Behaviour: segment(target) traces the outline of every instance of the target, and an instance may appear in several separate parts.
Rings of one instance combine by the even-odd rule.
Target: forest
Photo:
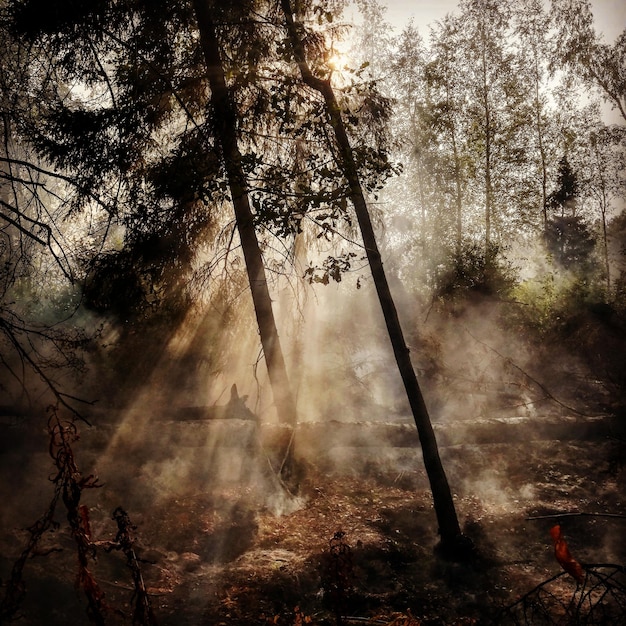
[[[303,626],[626,625],[626,28],[612,40],[597,28],[597,3],[586,0],[463,0],[438,22],[393,27],[380,0],[0,0],[0,625]]]

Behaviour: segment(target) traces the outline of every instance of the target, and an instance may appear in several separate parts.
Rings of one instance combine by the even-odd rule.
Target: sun
[[[344,69],[347,65],[347,58],[345,54],[340,53],[336,51],[333,51],[326,61],[326,63],[331,70],[336,71],[340,71]]]
[[[346,50],[343,49],[343,46],[338,46],[336,43],[331,46],[326,59],[326,65],[333,71],[342,71],[349,67],[350,63],[350,57]]]

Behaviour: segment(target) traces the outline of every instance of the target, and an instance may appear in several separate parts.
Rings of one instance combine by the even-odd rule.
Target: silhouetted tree
[[[215,10],[207,0],[193,0],[207,70],[207,76],[211,91],[211,102],[214,114],[214,127],[217,139],[220,144],[243,252],[262,345],[274,399],[281,422],[294,428],[296,423],[296,404],[290,385],[272,307],[272,302],[267,283],[264,264],[256,233],[254,219],[250,204],[248,185],[242,163],[242,155],[238,146],[236,110],[226,81],[213,14]],[[281,470],[287,478],[292,470],[292,446],[290,441]]]
[[[559,264],[566,268],[580,267],[589,257],[596,243],[581,215],[577,215],[576,208],[579,191],[578,176],[569,163],[565,154],[560,161],[556,188],[547,201],[552,209],[560,210],[560,215],[555,215],[548,220],[546,228],[546,241],[548,249]],[[566,210],[572,213],[565,215]]]
[[[576,203],[579,193],[579,188],[578,177],[572,168],[565,154],[561,159],[559,163],[556,185],[555,191],[550,194],[548,198],[548,206],[553,210],[560,210],[562,217],[566,210],[570,210],[573,218],[576,214]]]
[[[245,71],[253,73],[264,48],[255,30],[258,19],[245,12],[252,8],[242,1],[223,8],[210,2],[194,3],[129,2],[56,5],[54,11],[37,0],[13,3],[13,28],[30,41],[46,41],[54,70],[82,83],[97,94],[89,104],[79,96],[75,101],[56,99],[42,112],[38,125],[30,129],[32,141],[42,154],[62,168],[81,173],[83,188],[92,195],[117,184],[118,194],[109,207],[114,220],[124,227],[124,246],[87,260],[91,271],[86,290],[88,304],[101,311],[115,313],[123,319],[153,307],[158,300],[178,301],[177,310],[184,310],[190,303],[184,284],[198,250],[210,230],[220,207],[232,199],[259,326],[259,330],[280,419],[291,425],[295,419],[295,404],[291,396],[255,229],[255,219],[250,209],[237,128],[245,127],[243,109],[237,109],[230,90],[251,99],[257,96]],[[230,49],[240,69],[233,87],[226,86],[219,56],[208,59],[201,49],[180,39],[180,32],[193,33],[200,24],[205,54],[208,13],[216,11],[220,14],[220,34],[214,33],[215,49]],[[262,114],[249,99],[256,123]],[[249,152],[246,168],[259,156]]]
[[[300,23],[296,22],[290,0],[281,0],[281,6],[285,19],[294,59],[298,66],[304,83],[319,93],[324,100],[326,113],[339,153],[339,163],[349,184],[350,198],[355,210],[372,275],[399,370],[403,381],[419,435],[426,469],[429,479],[443,547],[451,556],[468,545],[461,532],[452,496],[444,469],[439,456],[438,448],[426,405],[406,345],[394,302],[389,288],[382,261],[350,142],[335,93],[329,78],[320,78],[313,73],[309,65],[303,43],[304,32]]]

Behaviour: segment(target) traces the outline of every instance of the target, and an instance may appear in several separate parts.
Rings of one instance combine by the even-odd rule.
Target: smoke
[[[99,391],[102,400],[89,415],[93,428],[83,428],[78,454],[85,474],[97,473],[105,484],[95,520],[103,526],[108,511],[121,504],[138,520],[147,544],[200,556],[204,563],[242,555],[257,531],[257,516],[264,512],[283,517],[307,505],[310,485],[305,482],[301,495],[291,494],[276,476],[281,460],[277,454],[286,431],[277,421],[249,293],[235,288],[228,298],[208,296],[173,326],[155,326],[132,336],[132,359],[109,359],[116,341],[128,341],[129,334],[109,324],[103,334],[104,354],[93,359],[94,364],[122,362],[124,369],[113,373],[126,385],[120,396],[107,383],[116,376],[93,377],[89,393]],[[519,303],[471,297],[450,307],[438,307],[406,289],[391,274],[390,278],[412,358],[437,435],[442,460],[462,517],[524,515],[536,505],[548,506],[552,494],[544,483],[555,479],[529,451],[536,449],[548,417],[558,422],[567,410],[546,395],[546,388],[558,398],[563,385],[551,374],[571,366],[559,353],[551,364],[541,360],[525,337],[510,333],[503,321]],[[341,283],[325,285],[273,286],[279,331],[298,408],[299,423],[294,440],[296,457],[310,476],[377,480],[379,484],[422,492],[429,489],[416,430],[397,369],[373,284],[359,272],[345,274]],[[46,475],[38,461],[31,474]],[[385,267],[400,267],[391,257]],[[605,548],[608,554],[615,538],[608,539]],[[576,481],[563,477],[567,487]],[[557,428],[549,437],[560,437]]]

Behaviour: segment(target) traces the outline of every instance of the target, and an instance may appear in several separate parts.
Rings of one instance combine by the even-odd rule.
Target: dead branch
[[[509,606],[503,607],[498,616],[498,624],[512,623],[517,625],[534,626],[540,624],[553,625],[562,624],[564,616],[569,624],[612,624],[623,623],[626,616],[626,587],[617,578],[624,575],[626,568],[620,565],[610,564],[588,564],[583,566],[585,571],[585,580],[576,586],[571,595],[564,594],[562,589],[551,588],[551,584],[559,579],[568,577],[567,572],[561,572],[540,583]],[[608,569],[610,573],[603,573],[601,569]]]
[[[118,549],[122,551],[126,557],[126,564],[131,571],[134,587],[134,595],[133,626],[155,626],[156,622],[140,566],[134,547],[135,542],[133,534],[137,527],[132,523],[128,514],[122,507],[117,507],[113,513],[113,519],[117,522],[118,532],[114,541],[107,550]]]
[[[533,521],[551,519],[557,519],[569,517],[598,517],[613,518],[626,519],[626,514],[606,513],[578,512],[571,512],[567,513],[556,513],[548,515],[526,517],[526,521]]]

